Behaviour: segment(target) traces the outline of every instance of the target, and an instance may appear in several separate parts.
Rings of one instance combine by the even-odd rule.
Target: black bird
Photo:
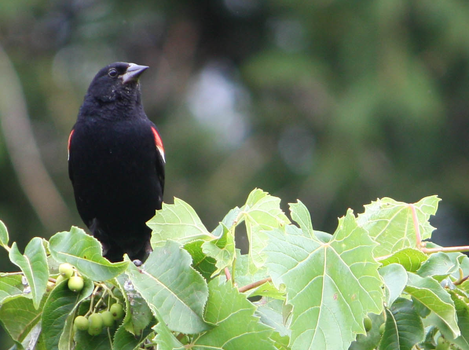
[[[68,143],[69,159],[69,176],[73,186],[77,208],[82,219],[94,236],[102,243],[104,256],[111,261],[121,261],[125,252],[132,259],[144,260],[151,250],[150,243],[151,230],[145,223],[155,215],[156,209],[161,209],[165,177],[165,160],[163,144],[157,128],[147,117],[142,106],[139,78],[148,67],[131,63],[118,62],[106,66],[97,73],[90,85],[78,114],[77,121],[70,134]]]

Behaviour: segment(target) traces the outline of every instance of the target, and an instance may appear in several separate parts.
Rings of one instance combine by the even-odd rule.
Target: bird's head
[[[112,102],[122,100],[131,100],[140,101],[140,88],[138,82],[139,78],[144,71],[149,68],[148,66],[138,65],[133,63],[117,62],[109,65],[101,69],[94,78],[89,87],[86,98],[91,98],[97,100],[101,103]]]

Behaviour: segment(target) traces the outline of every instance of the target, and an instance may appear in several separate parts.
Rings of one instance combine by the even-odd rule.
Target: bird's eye
[[[113,78],[117,77],[118,73],[116,69],[115,68],[111,68],[110,70],[109,68],[108,75],[109,76]]]

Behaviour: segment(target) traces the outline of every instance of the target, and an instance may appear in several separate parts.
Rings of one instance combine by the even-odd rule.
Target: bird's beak
[[[127,84],[126,83],[138,81],[139,78],[144,71],[150,67],[147,66],[139,65],[132,63],[130,63],[128,69],[127,67],[126,73],[121,76],[123,84]]]

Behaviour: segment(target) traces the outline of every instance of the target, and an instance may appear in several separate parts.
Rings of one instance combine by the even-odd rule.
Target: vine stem
[[[418,248],[422,248],[422,241],[419,224],[418,223],[417,213],[416,212],[415,207],[413,204],[409,204],[409,206],[411,210],[414,227],[416,234],[416,240],[417,246]]]
[[[227,281],[231,280],[231,275],[229,270],[228,267],[225,267],[224,271]]]
[[[422,242],[422,238],[418,221],[416,210],[414,204],[409,204],[409,208],[411,209],[412,214],[412,218],[416,235],[416,245],[418,249],[424,253],[428,254],[432,254],[440,252],[444,252],[448,253],[453,252],[469,252],[469,246],[457,246],[449,247],[425,248],[425,242]],[[382,256],[376,258],[376,261],[381,261],[389,258],[392,254],[390,255]]]
[[[431,254],[439,252],[468,252],[469,250],[469,246],[454,246],[452,247],[448,247],[428,248],[424,248],[426,247],[421,248],[421,251],[428,254]]]
[[[273,278],[269,277],[252,283],[239,288],[238,291],[242,293],[255,288],[267,282],[271,282]]]

